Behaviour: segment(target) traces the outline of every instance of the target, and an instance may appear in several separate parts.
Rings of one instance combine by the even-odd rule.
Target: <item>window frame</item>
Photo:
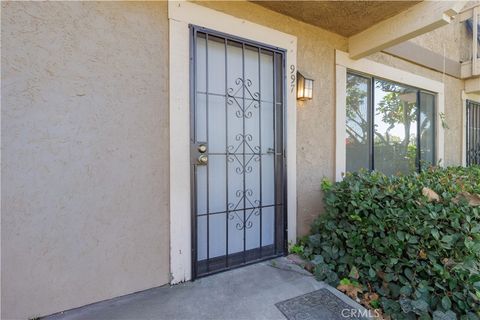
[[[432,95],[434,99],[433,113],[436,114],[436,93],[431,91],[383,78],[361,72],[347,68],[347,79],[349,75],[351,75],[369,80],[369,90],[367,100],[367,113],[369,129],[369,137],[367,140],[369,151],[368,170],[375,170],[375,145],[374,141],[375,133],[375,111],[376,107],[375,102],[375,84],[377,80],[391,83],[396,85],[400,85],[407,88],[415,91],[416,95],[416,144],[417,146],[415,164],[417,171],[421,171],[421,163],[422,159],[421,156],[422,150],[420,128],[421,124],[420,120],[421,114],[421,93]],[[436,128],[437,122],[434,116],[432,120],[433,133],[436,134]],[[434,143],[433,149],[434,159],[434,162],[436,158],[436,147]]]
[[[462,148],[461,147],[462,152],[461,159],[462,166],[467,167],[467,137],[468,139],[467,130],[468,130],[467,125],[468,127],[467,120],[467,102],[470,101],[480,104],[480,96],[479,94],[471,93],[467,93],[464,91],[462,91],[462,144],[461,142]]]
[[[336,68],[335,77],[336,91],[335,99],[336,103],[335,118],[336,133],[335,138],[335,177],[336,181],[341,181],[346,170],[346,146],[345,142],[346,134],[346,91],[347,69],[357,73],[374,77],[420,89],[435,95],[435,113],[434,118],[435,124],[435,163],[444,166],[444,154],[445,150],[444,141],[444,130],[441,117],[444,113],[445,107],[444,83],[439,81],[381,63],[365,58],[356,60],[350,59],[349,54],[339,50],[335,50],[335,59]],[[381,55],[376,58],[395,63],[399,62],[395,58],[388,55]],[[419,67],[411,65],[412,71]]]
[[[465,119],[466,131],[465,141],[466,155],[466,162],[465,166],[472,166],[480,164],[478,161],[476,156],[472,159],[468,149],[473,143],[473,149],[477,152],[478,146],[480,142],[477,137],[478,137],[477,132],[480,129],[476,126],[480,125],[480,102],[468,99],[466,101],[466,115]]]

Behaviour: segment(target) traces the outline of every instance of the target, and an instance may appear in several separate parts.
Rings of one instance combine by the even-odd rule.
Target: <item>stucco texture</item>
[[[166,2],[133,3],[123,2],[2,2],[2,86],[1,141],[2,145],[1,200],[2,319],[27,319],[80,306],[113,297],[165,284],[169,281],[168,136],[168,25]]]

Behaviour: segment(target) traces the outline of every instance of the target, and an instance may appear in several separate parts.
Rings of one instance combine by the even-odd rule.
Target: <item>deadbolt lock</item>
[[[207,146],[205,144],[202,144],[198,145],[198,151],[201,153],[205,153],[207,150]]]
[[[198,164],[202,165],[206,165],[208,162],[208,157],[205,155],[203,154],[199,156],[198,159]]]

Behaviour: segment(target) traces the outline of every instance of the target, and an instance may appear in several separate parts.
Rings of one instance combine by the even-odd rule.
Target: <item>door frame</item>
[[[294,36],[216,11],[199,5],[184,1],[169,1],[168,5],[169,27],[169,87],[170,167],[170,282],[174,284],[192,279],[192,234],[191,215],[190,128],[190,24],[197,25],[223,33],[280,48],[285,49],[285,61],[286,69],[285,80],[286,84],[285,115],[286,120],[284,125],[286,166],[287,238],[289,244],[296,241],[296,111],[296,64],[297,40]]]

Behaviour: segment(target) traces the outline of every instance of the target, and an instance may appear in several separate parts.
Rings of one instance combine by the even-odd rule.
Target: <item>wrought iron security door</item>
[[[470,100],[467,100],[466,119],[466,161],[467,165],[480,165],[480,104]]]
[[[284,135],[284,51],[215,32],[202,28],[191,26],[191,139],[192,179],[192,224],[193,276],[197,277],[280,255],[285,252],[286,244]]]

